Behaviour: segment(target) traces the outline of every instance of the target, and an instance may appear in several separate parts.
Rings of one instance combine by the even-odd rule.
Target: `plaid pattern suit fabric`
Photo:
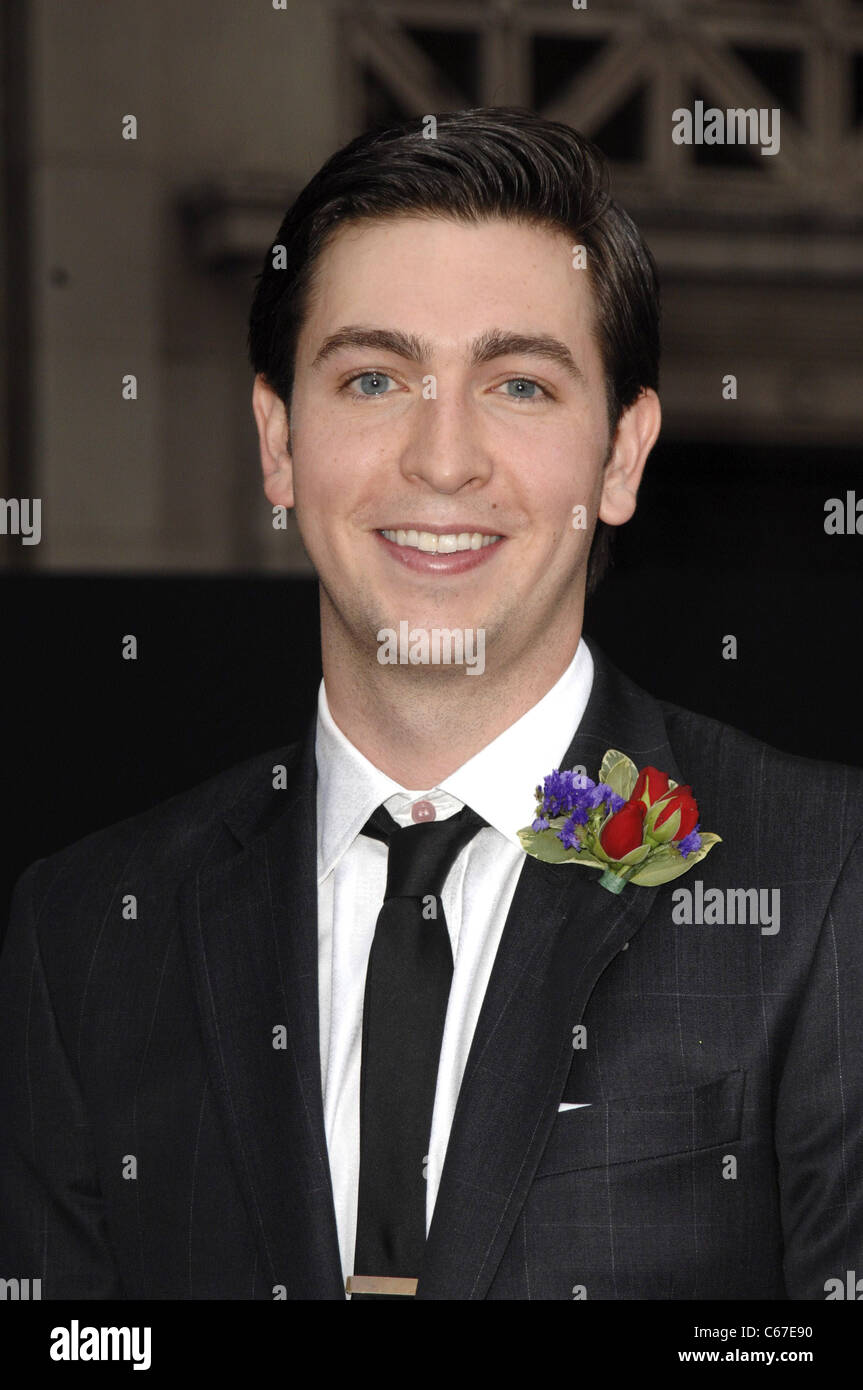
[[[583,765],[592,776],[610,746],[694,786],[704,825],[724,838],[693,871],[659,888],[628,887],[618,898],[597,886],[597,871],[525,861],[506,922],[463,1076],[417,1297],[431,1299],[824,1299],[826,1281],[863,1267],[863,771],[783,754],[727,726],[653,698],[617,670],[592,643],[596,671],[590,701],[563,766]],[[181,795],[31,865],[18,881],[0,967],[0,1275],[42,1279],[43,1298],[344,1299],[323,1119],[318,1048],[314,720],[300,743],[261,755]],[[674,890],[779,890],[778,931],[756,921],[676,921]],[[287,788],[272,787],[277,765],[288,769]]]

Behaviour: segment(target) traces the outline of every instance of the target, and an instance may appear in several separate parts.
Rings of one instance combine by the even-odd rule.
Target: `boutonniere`
[[[698,807],[689,785],[680,786],[652,765],[639,770],[620,750],[608,749],[602,760],[597,783],[579,772],[554,770],[536,789],[537,813],[532,825],[517,832],[527,854],[549,863],[570,863],[603,870],[598,882],[610,892],[620,893],[628,882],[641,886],[656,886],[682,875],[705,857],[721,837],[710,832],[700,832]]]

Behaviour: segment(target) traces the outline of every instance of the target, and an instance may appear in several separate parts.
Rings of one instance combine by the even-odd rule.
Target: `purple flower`
[[[702,842],[700,835],[698,833],[699,826],[697,824],[694,829],[686,836],[677,842],[677,846],[684,858],[701,848]]]
[[[578,807],[591,807],[590,799],[594,785],[592,781],[580,774],[569,771],[555,770],[543,780],[540,814],[552,818],[568,814]]]
[[[589,805],[593,808],[600,806],[603,802],[607,803],[611,813],[616,813],[624,804],[624,798],[615,793],[609,785],[604,783],[600,783],[591,789]]]
[[[532,831],[537,832],[548,829],[549,827],[549,822],[547,818],[541,817],[534,819],[531,827]]]
[[[564,824],[561,830],[557,832],[557,836],[561,841],[565,849],[573,849],[579,852],[582,847],[581,842],[575,832],[575,817],[571,816]],[[586,821],[586,812],[584,818]]]

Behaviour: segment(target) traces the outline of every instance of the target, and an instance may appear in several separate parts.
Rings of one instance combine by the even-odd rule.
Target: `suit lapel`
[[[284,1287],[288,1299],[345,1299],[325,1136],[321,1086],[318,1019],[315,724],[311,721],[282,791],[273,791],[269,767],[261,769],[261,781],[228,813],[233,853],[211,851],[208,864],[183,884],[180,893],[181,920],[195,986],[211,1078],[235,1166],[268,1280]],[[270,821],[261,829],[262,810]]]
[[[572,1059],[572,1029],[578,1024],[598,978],[612,958],[642,926],[660,889],[629,886],[618,897],[598,886],[599,871],[548,864],[526,857],[503,931],[464,1072],[426,1248],[417,1298],[481,1299],[485,1297],[510,1238],[555,1118]],[[659,705],[614,668],[592,645],[595,673],[589,704],[561,768],[583,765],[594,778],[604,751],[613,746],[627,753],[639,767],[652,762],[680,783]],[[537,780],[550,769],[537,768]]]
[[[327,1151],[321,1088],[318,1005],[315,723],[313,719],[288,771],[288,788],[273,792],[269,767],[225,816],[231,834],[213,846],[204,865],[180,886],[180,914],[214,1091],[267,1278],[295,1299],[345,1299]],[[617,897],[597,886],[598,871],[550,865],[526,857],[506,921],[463,1076],[416,1297],[472,1300],[485,1297],[511,1235],[548,1137],[572,1058],[572,1033],[604,968],[643,923],[659,890],[631,887]],[[658,703],[610,666],[592,643],[595,671],[590,701],[562,766],[584,765],[593,777],[607,747],[620,747],[639,765],[652,762],[680,782]],[[285,1047],[272,1046],[277,1028],[285,1028]]]

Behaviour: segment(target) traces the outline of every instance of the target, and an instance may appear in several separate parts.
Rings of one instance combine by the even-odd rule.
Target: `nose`
[[[435,491],[446,494],[455,493],[466,487],[479,487],[491,476],[493,466],[491,457],[482,439],[481,424],[468,396],[451,385],[443,386],[439,378],[435,384],[436,396],[423,399],[411,413],[410,430],[401,453],[400,464],[402,474],[407,480],[424,482]]]

